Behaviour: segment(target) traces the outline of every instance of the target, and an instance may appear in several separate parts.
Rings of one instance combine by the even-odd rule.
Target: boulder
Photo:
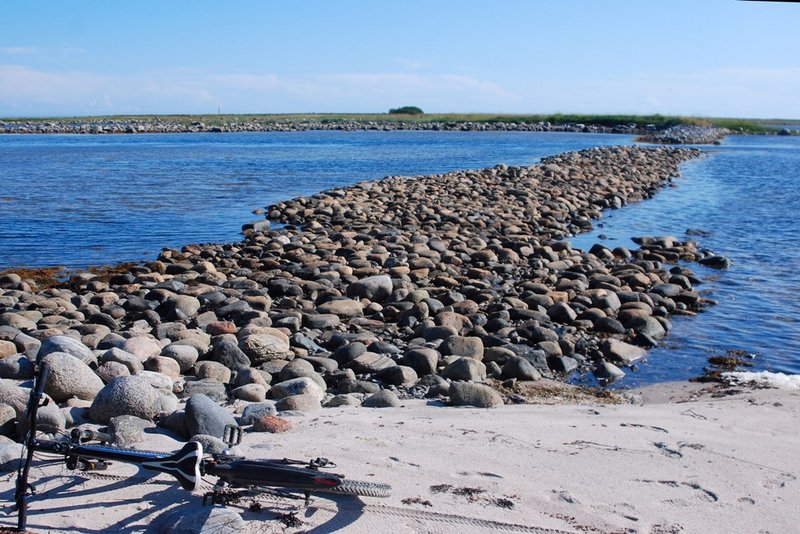
[[[38,358],[42,358],[48,354],[56,352],[70,354],[86,364],[95,363],[96,358],[93,352],[79,341],[71,337],[59,335],[49,337],[43,341],[38,352]]]
[[[401,365],[395,365],[383,369],[376,374],[377,378],[387,384],[400,386],[401,385],[411,385],[417,382],[418,376],[415,370],[409,366]]]
[[[142,360],[137,356],[127,352],[119,348],[114,347],[107,350],[100,357],[100,363],[113,362],[119,363],[126,366],[130,374],[137,374],[143,370],[144,368]]]
[[[473,358],[465,357],[459,357],[442,370],[441,375],[442,377],[457,381],[483,382],[486,378],[486,366],[481,362]]]
[[[307,394],[316,397],[318,401],[321,401],[325,394],[323,389],[312,379],[308,377],[299,377],[274,384],[270,390],[273,397],[279,399],[290,396]]]
[[[66,353],[52,352],[45,356],[42,360],[50,369],[49,379],[45,385],[45,392],[57,402],[63,402],[72,397],[76,397],[83,400],[93,400],[98,393],[103,389],[104,384],[101,378],[87,365],[75,356]]]
[[[194,373],[197,379],[213,379],[224,384],[230,382],[232,374],[230,369],[221,363],[214,361],[203,361],[197,363],[194,368]]]
[[[249,359],[254,367],[268,361],[282,359],[286,359],[291,353],[290,341],[287,335],[278,329],[268,328],[265,331],[244,336],[239,342],[239,346]]]
[[[386,368],[391,367],[396,365],[396,362],[386,355],[370,352],[366,352],[344,365],[346,367],[351,369],[358,374],[369,374],[376,373]]]
[[[353,298],[365,298],[373,302],[382,302],[393,292],[393,284],[390,275],[377,275],[363,278],[352,283],[347,287],[347,296]]]
[[[305,413],[316,411],[321,408],[319,397],[310,392],[306,394],[294,395],[282,398],[276,403],[276,408],[279,412],[288,411],[297,411]]]
[[[254,419],[253,422],[252,430],[256,432],[279,433],[283,433],[291,430],[293,426],[291,422],[286,419],[272,415],[264,415]]]
[[[614,338],[609,338],[601,342],[600,349],[605,357],[613,361],[620,362],[625,365],[628,365],[635,361],[644,357],[648,352],[644,349]]]
[[[499,393],[486,385],[464,382],[455,382],[450,385],[449,392],[450,401],[453,406],[473,406],[481,408],[491,408],[503,405],[503,400]]]
[[[501,376],[506,379],[515,379],[527,381],[533,381],[540,380],[542,377],[540,373],[529,361],[524,358],[516,356],[509,356],[506,360],[502,367]]]
[[[173,343],[164,347],[161,352],[161,355],[173,359],[179,364],[180,372],[185,373],[191,369],[197,361],[199,356],[199,353],[196,347],[184,344]]]
[[[147,379],[137,376],[123,376],[114,379],[101,389],[95,397],[90,407],[89,416],[91,420],[100,423],[107,423],[114,417],[121,415],[130,415],[151,421],[159,412],[161,403],[160,395]]]
[[[231,391],[231,396],[234,398],[249,402],[261,402],[265,400],[267,391],[266,387],[261,384],[249,383],[236,388]]]
[[[145,438],[144,431],[149,428],[155,428],[155,426],[151,421],[128,415],[114,417],[109,421],[108,428],[108,432],[111,436],[113,444],[120,447],[127,448],[137,443],[143,442]]]
[[[277,415],[277,410],[274,402],[260,402],[247,405],[244,409],[241,416],[239,418],[239,425],[253,425],[256,419],[269,415]]]
[[[366,398],[362,404],[363,407],[374,408],[399,407],[401,406],[401,402],[395,393],[388,389],[384,389]]]
[[[186,418],[186,426],[189,434],[193,436],[199,434],[211,435],[221,439],[224,433],[224,429],[226,425],[236,425],[236,421],[231,414],[216,402],[204,394],[196,394],[188,399],[185,410]]]
[[[207,357],[211,360],[219,363],[231,370],[244,369],[249,368],[252,363],[250,358],[241,350],[239,342],[234,335],[228,334],[216,336],[212,339],[212,345],[210,353]]]
[[[139,335],[125,340],[120,348],[125,351],[138,357],[141,362],[145,361],[149,358],[160,354],[162,348],[159,342],[152,337]]]
[[[343,299],[329,301],[317,306],[316,311],[320,314],[333,314],[341,318],[351,318],[363,315],[364,304],[358,300]]]
[[[445,339],[440,348],[443,355],[451,355],[468,357],[473,358],[478,360],[482,360],[484,355],[484,347],[482,339],[478,337],[453,336]]]
[[[179,394],[181,398],[188,398],[200,394],[205,395],[217,402],[226,402],[228,396],[225,384],[212,378],[206,378],[195,380],[187,380],[184,385],[183,391]]]
[[[34,369],[33,364],[28,357],[22,354],[14,354],[0,359],[0,378],[19,380],[26,380],[32,378],[34,374]]]
[[[425,347],[417,347],[406,350],[401,360],[402,363],[414,369],[419,376],[422,376],[435,373],[437,369],[440,357],[440,353],[436,349]]]

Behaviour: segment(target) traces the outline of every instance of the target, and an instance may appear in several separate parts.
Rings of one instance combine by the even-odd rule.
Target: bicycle
[[[34,456],[37,452],[58,456],[68,469],[86,472],[104,470],[114,461],[135,464],[145,469],[172,475],[183,489],[193,492],[199,489],[205,475],[217,477],[213,489],[203,494],[203,506],[207,503],[225,505],[236,502],[243,497],[261,492],[302,492],[307,506],[312,493],[327,493],[385,498],[390,495],[391,487],[387,484],[349,480],[343,475],[320,471],[325,468],[334,468],[336,464],[324,458],[307,461],[285,459],[263,459],[251,460],[225,452],[205,454],[200,443],[190,442],[171,454],[120,448],[105,444],[111,442],[111,436],[94,430],[74,428],[67,439],[54,440],[37,438],[36,420],[38,409],[47,403],[44,390],[50,371],[45,364],[38,366],[27,406],[27,429],[23,442],[26,454],[18,470],[15,495],[16,509],[18,517],[18,531],[25,532],[27,525],[28,499],[36,493],[36,488],[28,480]],[[227,426],[223,438],[228,450],[241,443],[242,427]]]

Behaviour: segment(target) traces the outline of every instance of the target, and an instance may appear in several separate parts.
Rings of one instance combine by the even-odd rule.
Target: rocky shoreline
[[[266,433],[286,430],[287,423],[275,414],[314,411],[324,406],[397,407],[403,398],[437,398],[455,405],[488,407],[525,400],[514,388],[520,383],[584,372],[612,382],[668,334],[671,315],[693,315],[711,303],[697,292],[698,278],[678,259],[726,268],[729,260],[672,237],[640,237],[636,251],[595,245],[589,252],[573,249],[566,237],[589,228],[603,210],[650,198],[679,175],[679,163],[700,156],[698,149],[609,147],[562,154],[528,167],[506,167],[415,177],[390,177],[278,203],[266,209],[268,218],[283,224],[274,230],[266,219],[244,226],[241,243],[188,245],[181,250],[165,249],[156,261],[122,267],[106,276],[81,272],[62,285],[42,290],[13,272],[0,276],[0,433],[10,437],[25,408],[26,390],[19,386],[32,376],[34,360],[42,359],[54,370],[46,392],[55,401],[40,412],[44,422],[58,429],[81,424],[108,424],[121,443],[129,443],[154,421],[186,439],[195,437],[211,448],[220,447],[223,424],[235,422]]]
[[[730,129],[708,126],[677,125],[662,131],[655,132],[651,132],[638,138],[637,141],[658,144],[720,144],[725,137],[731,133]]]
[[[553,124],[546,121],[537,122],[509,121],[476,122],[468,121],[399,121],[319,120],[270,120],[234,121],[219,125],[208,125],[201,121],[185,122],[159,119],[149,120],[107,120],[75,121],[66,119],[50,121],[0,121],[0,134],[129,134],[162,133],[277,132],[302,131],[396,131],[403,130],[426,131],[505,131],[560,132],[643,134],[651,133],[654,127],[632,123],[610,126],[576,123]]]

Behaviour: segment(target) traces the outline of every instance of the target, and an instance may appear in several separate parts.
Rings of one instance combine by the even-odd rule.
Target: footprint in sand
[[[774,478],[766,479],[762,481],[762,485],[766,488],[771,489],[777,488],[781,488],[786,487],[787,483],[795,481],[797,479],[794,475],[787,473],[781,473]]]
[[[637,480],[639,482],[647,484],[654,484],[669,488],[673,488],[680,491],[680,495],[665,500],[664,502],[675,506],[684,507],[688,507],[697,502],[713,503],[719,501],[719,497],[716,493],[705,488],[695,483],[670,480]],[[693,490],[687,494],[685,488]]]

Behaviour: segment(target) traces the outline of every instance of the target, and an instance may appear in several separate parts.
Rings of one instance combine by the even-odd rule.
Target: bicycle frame
[[[229,488],[247,488],[241,491],[275,488],[304,492],[307,504],[312,492],[332,492],[347,495],[361,495],[387,498],[391,489],[389,485],[347,480],[341,475],[321,472],[320,468],[337,466],[322,457],[307,462],[288,459],[251,460],[227,454],[212,454],[204,456],[201,443],[189,442],[176,452],[164,453],[124,449],[106,445],[84,443],[96,439],[102,441],[110,438],[98,438],[100,434],[90,430],[73,429],[69,439],[61,441],[36,439],[36,420],[38,408],[44,405],[44,387],[49,375],[49,368],[42,364],[37,370],[27,409],[28,428],[24,441],[26,452],[25,461],[19,468],[15,495],[19,531],[24,532],[26,528],[29,495],[35,494],[35,488],[27,481],[35,451],[61,456],[67,468],[88,471],[105,469],[107,460],[139,465],[144,469],[171,474],[185,490],[194,491],[198,489],[205,474],[218,478],[213,490],[205,494],[203,503],[210,497],[213,504],[226,504],[231,502]],[[236,425],[225,428],[224,440],[229,448],[241,442],[242,429]]]

